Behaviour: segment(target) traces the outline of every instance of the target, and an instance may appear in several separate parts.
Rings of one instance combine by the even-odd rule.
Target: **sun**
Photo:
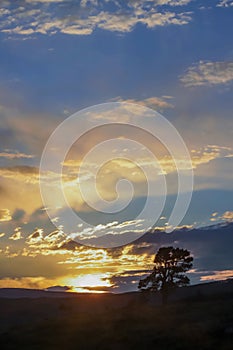
[[[109,287],[113,286],[112,285],[110,281],[109,276],[108,274],[99,273],[96,273],[92,274],[83,274],[76,277],[68,277],[66,278],[61,282],[72,287],[72,291],[79,292],[96,292],[100,293],[101,292],[105,292],[104,288]],[[101,291],[101,287],[103,287],[103,291]]]

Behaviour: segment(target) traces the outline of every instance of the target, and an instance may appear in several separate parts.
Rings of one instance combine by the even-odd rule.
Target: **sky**
[[[189,209],[177,226],[192,229],[233,220],[233,116],[233,66],[232,27],[233,1],[229,0],[81,0],[1,0],[0,5],[0,240],[0,287],[46,288],[56,286],[62,289],[81,291],[98,290],[124,291],[136,289],[138,280],[152,265],[157,245],[147,247],[151,242],[134,243],[151,225],[162,231],[171,226],[170,219],[178,192],[177,169],[187,182],[192,170],[194,177],[193,193]],[[195,282],[233,275],[232,261],[226,259],[217,272],[216,262],[218,251],[214,248],[206,261],[195,245],[187,244],[198,263],[192,272]],[[165,134],[167,150],[162,141],[150,134],[159,116],[163,116],[178,132],[184,141],[192,162],[178,155],[177,136]],[[47,142],[54,131],[71,116],[85,108],[85,112],[78,114],[76,127],[69,125],[58,134],[58,143],[51,154],[54,158],[40,171],[42,155]],[[62,165],[62,184],[67,204],[59,196],[60,177],[54,163]],[[146,202],[147,195],[152,204],[145,218],[138,215]],[[157,203],[161,204],[165,181],[167,186],[165,208],[156,211]],[[70,225],[71,207],[73,214],[82,219],[74,226]],[[181,191],[184,198],[191,191],[190,186]],[[143,130],[130,128],[127,124],[141,125]],[[94,184],[102,201],[94,194]],[[46,198],[46,204],[41,195],[41,186]],[[92,183],[94,172],[98,182]],[[77,138],[69,148],[72,137]],[[127,180],[116,187],[122,178]],[[111,206],[107,214],[103,208]],[[198,236],[200,246],[203,239]],[[86,130],[79,139],[82,130]]]

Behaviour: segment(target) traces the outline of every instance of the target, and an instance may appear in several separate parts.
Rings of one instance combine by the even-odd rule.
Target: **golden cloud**
[[[13,234],[9,237],[10,240],[14,240],[14,241],[18,240],[23,239],[22,233],[21,231],[21,227],[19,227],[15,229]]]
[[[221,218],[228,221],[228,220],[231,221],[233,220],[233,211],[226,211],[222,216]]]
[[[0,222],[10,221],[12,219],[9,209],[0,209]]]

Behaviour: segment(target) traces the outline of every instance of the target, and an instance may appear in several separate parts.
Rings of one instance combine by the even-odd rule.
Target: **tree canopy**
[[[171,246],[167,247],[161,247],[155,256],[154,261],[154,266],[153,270],[149,275],[144,278],[140,280],[138,288],[142,290],[161,291],[164,295],[170,290],[175,287],[178,287],[188,285],[190,281],[188,277],[185,274],[192,266],[193,257],[191,256],[189,251],[185,249],[175,248]]]

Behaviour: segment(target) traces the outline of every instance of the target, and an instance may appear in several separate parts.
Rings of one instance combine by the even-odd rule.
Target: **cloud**
[[[128,4],[133,7],[137,8],[141,8],[142,7],[146,4],[148,5],[149,4],[156,6],[162,6],[166,5],[173,6],[181,6],[186,5],[192,1],[193,0],[128,0]],[[97,6],[101,2],[97,0],[81,0],[81,6],[84,7],[92,5]],[[121,2],[118,0],[104,0],[102,1],[106,3],[108,2],[112,2],[116,6],[120,7],[121,6]],[[37,0],[33,0],[35,1]],[[43,0],[45,1],[47,0]],[[57,0],[53,0],[55,1]]]
[[[153,188],[157,191],[152,191],[151,195],[158,195],[157,185],[161,174],[174,176],[169,183],[168,193],[176,193],[177,190],[175,177],[177,172],[174,160],[170,154],[161,155],[154,151],[159,163],[155,162],[154,158],[149,155],[141,149],[135,147],[135,150],[125,149],[123,154],[115,158],[112,152],[108,160],[112,157],[113,159],[101,167],[96,178],[99,196],[107,200],[112,201],[116,200],[116,183],[124,176],[133,186],[132,198],[136,199],[146,195],[146,183],[150,182],[153,183]],[[77,204],[77,198],[82,197],[77,187],[79,184],[86,193],[89,199],[98,205],[98,200],[93,191],[88,191],[93,180],[90,176],[92,169],[96,169],[101,162],[96,154],[93,158],[86,161],[80,172],[80,159],[67,159],[64,164],[66,167],[65,171],[70,175],[70,181],[68,176],[64,187],[66,196],[74,209],[89,212],[90,208],[85,207],[82,201]],[[232,148],[215,145],[207,145],[204,147],[191,150],[191,155],[192,167],[196,175],[212,177],[220,176],[220,170],[216,168],[212,168],[213,171],[209,174],[210,165],[215,159],[219,163],[221,160],[231,162],[229,157],[233,152]],[[120,194],[118,203],[126,203],[130,196],[129,192],[125,191]],[[186,169],[191,166],[182,159],[176,159],[177,163],[181,169]],[[80,237],[84,236],[88,237],[95,233],[93,230],[82,232]],[[75,174],[78,174],[78,182],[75,178]],[[74,182],[71,178],[74,173]],[[112,234],[119,231],[115,230]],[[108,205],[117,205],[112,203]],[[114,154],[118,155],[119,151]],[[205,169],[202,165],[206,165]],[[144,172],[140,169],[144,168]],[[60,216],[58,212],[56,216]],[[110,148],[109,152],[113,151]],[[225,175],[222,172],[221,176]]]
[[[220,7],[229,7],[233,6],[233,1],[231,0],[221,0],[218,4],[217,6]]]
[[[24,218],[26,213],[23,209],[18,209],[18,208],[13,212],[12,216],[12,220],[16,221],[20,221]]]
[[[176,174],[176,169],[175,164],[170,154],[160,155],[158,150],[155,150],[155,154],[158,159],[158,164],[142,150],[135,150],[133,154],[130,150],[123,153],[121,158],[117,158],[106,164],[98,174],[97,182],[99,192],[103,198],[112,201],[116,199],[115,185],[122,175],[130,181],[134,187],[134,199],[139,198],[145,194],[145,187],[146,179],[139,167],[143,167],[147,172],[147,179],[154,183],[155,190],[161,173],[160,166],[164,174]],[[1,193],[1,197],[5,204],[4,205],[10,210],[13,220],[28,221],[28,215],[37,208],[41,206],[41,199],[39,189],[39,176],[37,167],[25,166],[15,166],[11,167],[0,167],[0,174],[4,188],[6,193]],[[88,190],[91,180],[88,176],[94,168],[99,164],[97,156],[91,163],[87,162],[82,169],[82,173],[78,173],[76,166],[79,170],[80,162],[80,157],[78,156],[77,160],[66,159],[63,179],[64,190],[70,205],[76,210],[88,212],[89,208],[85,207],[78,187],[77,178],[77,173],[80,183],[84,181],[84,188]],[[199,149],[192,149],[191,155],[193,168],[201,176],[207,174],[214,177],[219,176],[220,170],[215,167],[212,169],[211,174],[209,168],[211,161],[223,159],[227,160],[231,163],[230,157],[233,153],[233,150],[229,147],[222,147],[218,145],[209,145]],[[46,185],[51,193],[51,206],[55,208],[54,218],[59,216],[59,206],[55,191],[59,183],[59,175],[54,173],[43,174],[41,179]],[[181,159],[177,159],[179,166],[183,169],[187,169],[187,164]],[[120,197],[120,201],[126,201],[129,197],[129,192],[124,192]],[[204,164],[208,164],[208,168],[204,169],[199,168]],[[129,162],[123,158],[131,158],[136,161]],[[175,189],[169,187],[169,193]],[[150,144],[149,140],[146,140],[147,144]],[[16,210],[21,207],[21,211]],[[93,193],[89,194],[94,197]],[[21,199],[24,198],[23,204]],[[20,186],[20,194],[18,190]],[[17,225],[21,225],[20,221]],[[151,176],[154,174],[158,176]],[[116,157],[111,153],[114,158]]]
[[[226,211],[222,216],[221,218],[224,220],[231,221],[233,221],[233,211]]]
[[[221,271],[214,271],[210,274],[209,275],[201,276],[201,281],[212,281],[225,280],[229,278],[233,278],[233,270],[223,270]]]
[[[60,175],[53,172],[42,173],[40,177],[39,174],[39,168],[37,167],[24,165],[20,165],[18,166],[4,167],[0,167],[0,176],[3,178],[10,179],[14,179],[14,181],[18,181],[26,183],[34,184],[38,184],[40,180],[41,181],[46,181],[53,180],[54,182],[55,183],[60,180]],[[67,175],[68,176],[63,175],[63,181],[71,181],[73,180],[73,176]]]
[[[147,170],[147,179],[150,179],[150,169],[153,168],[157,170],[158,174],[160,174],[160,166],[164,175],[165,174],[176,172],[176,167],[173,159],[169,154],[159,155],[161,154],[156,154],[158,161],[158,165],[155,161],[153,157],[149,156],[141,147],[133,149],[126,149],[122,152],[121,157],[115,158],[108,162],[106,166],[101,169],[99,176],[104,176],[105,180],[103,186],[108,192],[108,197],[112,198],[116,194],[111,192],[112,185],[120,176],[122,174],[132,182],[140,182],[145,180],[144,174],[141,171],[140,166]],[[204,147],[190,150],[190,152],[193,170],[194,169],[203,164],[207,164],[214,159],[223,158],[230,158],[233,152],[233,148],[216,145],[207,145]],[[98,167],[98,159],[96,158],[91,161],[86,162],[82,169],[83,175],[78,172],[81,164],[81,160],[71,159],[66,159],[64,165],[71,174],[78,174],[79,182],[83,181],[88,184],[89,179],[87,174],[91,172],[91,169]],[[182,159],[176,159],[178,166],[183,169],[187,169],[187,163]],[[120,151],[115,152],[119,155]],[[110,173],[112,177],[108,177]],[[98,184],[101,189],[101,184]],[[150,180],[156,180],[155,178]]]
[[[0,12],[1,22],[0,31],[8,35],[29,36],[39,33],[53,35],[60,32],[61,33],[71,35],[89,35],[97,28],[115,32],[130,32],[139,23],[149,28],[153,28],[157,26],[174,25],[183,25],[191,22],[191,17],[189,12],[180,12],[175,9],[181,6],[186,6],[191,0],[159,0],[131,1],[123,2],[114,0],[110,1],[113,5],[111,11],[107,0],[100,2],[83,0],[80,2],[68,2],[60,0],[34,0],[32,1],[24,0],[21,7],[11,7],[7,2]]]
[[[72,288],[68,286],[63,286],[58,285],[54,286],[48,287],[44,290],[48,291],[53,292],[67,292],[72,290]]]
[[[211,218],[210,216],[210,221],[213,222],[218,222],[216,223],[223,222],[223,223],[230,222],[228,223],[233,222],[233,211],[226,211],[222,214],[220,214],[217,212],[212,213]]]
[[[12,218],[9,210],[7,209],[0,209],[0,222],[10,221]]]
[[[232,277],[232,267],[229,263],[231,254],[232,239],[230,233],[232,230],[232,223],[227,226],[223,227],[218,230],[214,228],[209,230],[179,230],[173,234],[169,235],[157,230],[148,233],[137,241],[129,245],[115,249],[100,249],[86,247],[76,244],[74,248],[68,251],[64,246],[60,246],[60,249],[54,247],[49,250],[42,246],[41,242],[45,244],[46,237],[51,237],[47,240],[47,244],[58,232],[52,232],[47,236],[43,233],[36,230],[32,233],[30,238],[36,240],[38,243],[26,248],[29,249],[35,249],[36,255],[26,255],[26,249],[21,250],[21,256],[11,256],[8,248],[8,256],[12,257],[11,269],[15,274],[19,273],[23,273],[28,276],[34,276],[34,280],[32,277],[0,280],[0,286],[25,287],[33,288],[33,283],[38,283],[38,287],[44,289],[52,286],[60,288],[60,286],[71,286],[80,291],[84,286],[86,290],[94,289],[99,290],[126,291],[130,289],[136,290],[138,281],[143,274],[152,269],[154,255],[160,246],[169,245],[183,246],[192,251],[195,258],[195,268],[199,271],[196,280],[197,283],[203,275],[202,281],[209,276],[212,280],[217,278],[222,279]],[[49,281],[45,278],[36,280],[36,276],[41,276],[41,269],[46,273],[51,272],[51,262],[56,263],[56,271],[62,271],[63,275],[57,280]],[[9,262],[1,261],[2,272],[6,267],[9,273]],[[32,272],[36,267],[41,268],[33,273]],[[206,267],[209,271],[204,271],[202,267]],[[3,276],[9,276],[4,271]],[[228,270],[223,270],[226,266]],[[40,257],[40,263],[37,262]],[[219,267],[220,271],[216,271]],[[49,258],[53,260],[46,260]]]
[[[5,204],[3,205],[8,208],[14,221],[27,222],[27,215],[29,215],[36,209],[42,206],[42,202],[38,184],[39,179],[37,175],[32,171],[24,169],[21,173],[17,166],[15,169],[3,167],[0,167],[0,175],[2,186],[5,191],[0,191],[1,202]]]
[[[90,35],[93,31],[93,29],[91,28],[81,28],[81,27],[77,25],[72,25],[74,26],[68,26],[60,31],[65,34],[78,35]]]
[[[23,239],[22,233],[21,231],[21,227],[17,227],[19,228],[16,228],[14,234],[9,237],[10,240],[14,240],[14,241],[18,240]]]
[[[26,242],[29,245],[34,245],[42,242],[43,240],[43,229],[36,229],[33,233],[28,236]]]
[[[50,284],[54,282],[55,281],[47,279],[44,277],[40,276],[34,277],[35,276],[31,277],[23,277],[11,278],[7,277],[3,278],[0,279],[0,288],[22,288],[37,289],[41,289],[45,288],[50,282]]]
[[[230,84],[233,80],[233,62],[220,62],[201,61],[197,64],[189,68],[184,76],[180,79],[183,84],[187,87],[200,86],[213,86],[223,84]]]
[[[144,220],[129,220],[131,221],[127,221],[119,223],[117,221],[106,223],[108,224],[99,224],[95,226],[92,228],[84,228],[81,232],[77,233],[73,233],[69,235],[69,238],[74,239],[78,238],[79,240],[85,239],[101,237],[108,234],[115,235],[121,235],[130,231],[131,231],[135,232],[133,233],[144,232],[143,223]]]
[[[111,99],[111,101],[116,102],[124,102],[128,103],[144,105],[145,106],[153,109],[157,109],[162,110],[168,108],[172,108],[175,106],[169,102],[167,101],[169,100],[173,97],[169,96],[167,96],[159,97],[153,96],[155,97],[150,97],[143,100],[131,99],[122,99],[121,97],[117,97],[113,99]]]
[[[63,232],[62,228],[56,230],[51,232],[52,233],[46,234],[44,233],[44,229],[40,228],[36,228],[26,239],[27,251],[29,254],[33,254],[35,256],[39,254],[46,255],[62,254],[67,252],[65,252],[59,251],[60,246],[65,243],[68,239],[66,234]]]
[[[64,2],[64,0],[25,0],[26,3],[59,3]]]
[[[39,171],[37,167],[28,166],[22,165],[18,166],[8,167],[0,167],[0,175],[4,178],[13,179],[17,179],[17,181],[20,181],[34,184],[39,182]]]
[[[13,152],[5,151],[4,152],[0,152],[0,158],[11,159],[9,160],[14,159],[30,159],[35,157],[34,155],[30,155],[23,153],[21,153],[17,151]]]
[[[150,272],[152,271],[148,270],[143,269],[145,270],[138,270],[132,271],[134,270],[125,271],[119,274],[113,275],[109,280],[112,285],[112,286],[109,291],[118,292],[124,292],[135,291],[137,288],[139,281],[139,279],[143,277]]]
[[[10,10],[9,10],[5,8],[0,8],[0,16],[2,16],[10,14]]]
[[[229,158],[233,151],[231,147],[228,147],[216,145],[208,145],[198,150],[193,150],[191,151],[191,155],[193,167],[194,169],[198,166],[204,164],[206,164],[213,160],[220,158]]]
[[[32,28],[28,28],[26,29],[21,26],[17,26],[17,27],[10,29],[3,29],[2,32],[4,33],[17,34],[22,35],[26,35],[33,34],[35,32]]]

